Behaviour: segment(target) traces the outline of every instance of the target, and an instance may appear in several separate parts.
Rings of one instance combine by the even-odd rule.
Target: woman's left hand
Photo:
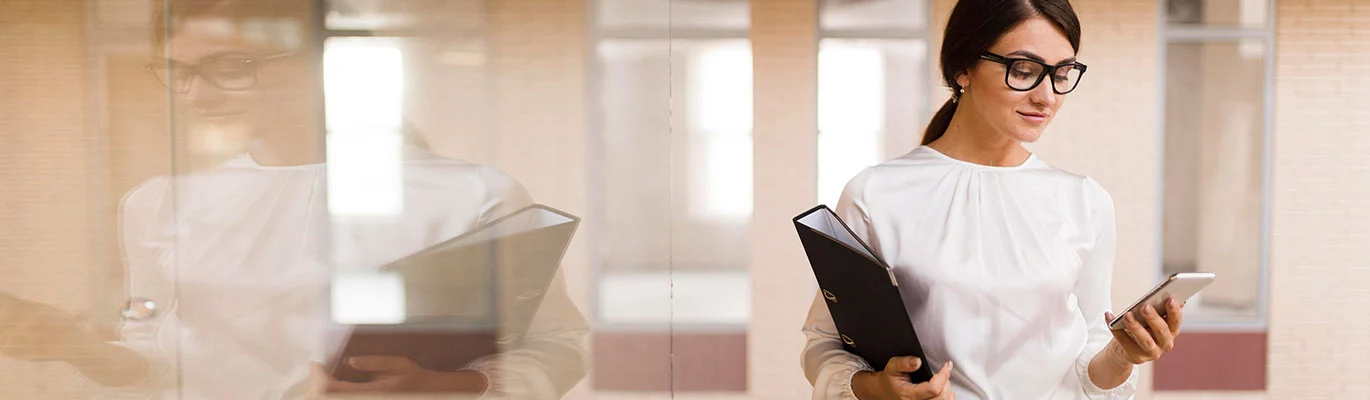
[[[1165,302],[1166,314],[1163,318],[1152,305],[1145,305],[1140,312],[1127,313],[1123,318],[1125,326],[1124,330],[1112,330],[1115,345],[1111,346],[1116,352],[1115,357],[1135,365],[1157,360],[1164,354],[1174,348],[1176,338],[1179,334],[1183,316],[1183,305],[1174,299],[1170,299]],[[1112,313],[1107,313],[1106,318],[1109,322],[1115,317]]]

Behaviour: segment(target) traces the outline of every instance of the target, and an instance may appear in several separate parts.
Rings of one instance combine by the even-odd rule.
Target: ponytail
[[[957,96],[953,94],[953,97],[947,100],[931,119],[925,131],[922,141],[922,145],[927,145],[943,136],[947,130],[955,113],[957,106]]]

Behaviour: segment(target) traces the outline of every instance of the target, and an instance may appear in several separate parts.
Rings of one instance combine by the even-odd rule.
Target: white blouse
[[[950,359],[954,364],[950,387],[960,399],[1127,399],[1135,393],[1136,369],[1123,386],[1102,390],[1088,378],[1088,363],[1113,338],[1103,320],[1110,303],[1110,286],[1116,246],[1114,207],[1110,195],[1092,179],[1051,167],[1033,155],[1017,167],[992,167],[953,159],[925,145],[897,159],[867,169],[849,181],[834,211],[894,269],[905,306],[930,364],[936,369]],[[863,359],[843,350],[829,311],[817,295],[803,330],[808,340],[802,356],[803,369],[814,388],[813,399],[854,399],[850,379],[858,370],[873,370]]]
[[[403,208],[393,215],[331,216],[323,197],[327,189],[324,164],[264,168],[245,155],[209,172],[153,179],[124,197],[121,213],[123,249],[128,270],[129,297],[150,299],[162,308],[151,318],[126,320],[120,343],[142,354],[152,363],[152,374],[138,386],[118,388],[93,387],[95,393],[121,398],[132,393],[157,399],[297,399],[309,393],[310,363],[326,361],[340,348],[347,333],[326,323],[330,314],[325,303],[329,278],[338,272],[368,270],[460,234],[532,203],[520,183],[493,168],[451,160],[411,147],[402,165]],[[566,293],[564,279],[558,274],[536,315],[523,346],[476,362],[469,367],[485,373],[492,383],[488,398],[557,399],[586,375],[588,360],[585,341],[589,326]]]

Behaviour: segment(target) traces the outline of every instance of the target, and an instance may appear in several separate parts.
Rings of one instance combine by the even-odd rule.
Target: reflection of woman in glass
[[[1116,240],[1113,203],[1107,192],[1092,179],[1053,168],[1027,151],[1021,143],[1036,141],[1085,72],[1085,66],[1075,61],[1080,41],[1079,21],[1067,0],[960,0],[950,16],[940,57],[944,81],[955,92],[931,121],[920,149],[859,173],[847,186],[835,211],[896,273],[902,295],[927,359],[897,357],[877,367],[844,350],[823,298],[817,295],[804,330],[808,338],[802,362],[816,399],[1119,399],[1133,396],[1136,382],[1135,365],[1154,360],[1172,348],[1182,320],[1181,305],[1172,301],[1163,309],[1126,315],[1127,330],[1111,332],[1106,324]],[[939,367],[932,382],[913,384],[906,375],[925,363]]]
[[[559,398],[586,375],[586,322],[566,294],[564,281],[558,273],[521,346],[481,359],[456,372],[427,371],[402,358],[363,358],[352,360],[353,367],[378,373],[376,381],[361,383],[331,381],[313,363],[324,362],[346,336],[325,328],[328,315],[326,290],[332,271],[366,271],[470,230],[532,203],[525,189],[512,178],[492,168],[443,158],[416,147],[406,147],[402,159],[402,207],[387,215],[344,216],[330,213],[316,120],[318,50],[303,40],[304,20],[290,17],[307,15],[309,1],[259,0],[170,0],[164,47],[166,59],[153,67],[162,83],[177,94],[177,108],[201,123],[241,127],[254,141],[248,152],[210,171],[150,180],[126,195],[121,206],[121,232],[131,298],[160,309],[155,313],[131,313],[114,347],[79,338],[91,350],[79,355],[60,355],[49,358],[90,361],[72,363],[106,392],[151,393],[154,398],[215,399],[265,399],[302,398],[326,385],[332,391],[389,391],[482,392],[497,398]]]

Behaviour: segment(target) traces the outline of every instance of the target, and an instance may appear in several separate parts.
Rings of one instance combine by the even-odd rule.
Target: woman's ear
[[[969,83],[969,76],[968,71],[964,71],[957,74],[955,80],[959,88],[964,88],[968,87]]]

